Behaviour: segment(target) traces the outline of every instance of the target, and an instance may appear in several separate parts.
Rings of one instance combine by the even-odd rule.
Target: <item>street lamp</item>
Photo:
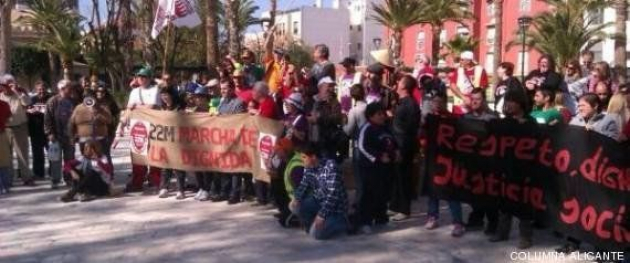
[[[525,59],[526,39],[526,32],[533,19],[531,17],[527,16],[522,16],[518,18],[518,22],[521,33],[522,40],[522,44],[521,65],[521,81],[524,81],[524,73]]]

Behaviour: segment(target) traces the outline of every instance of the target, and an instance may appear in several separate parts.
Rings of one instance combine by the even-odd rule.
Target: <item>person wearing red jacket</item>
[[[79,194],[79,198],[80,202],[92,200],[95,196],[105,196],[110,194],[110,187],[112,183],[113,166],[108,161],[106,156],[102,154],[99,143],[93,140],[85,142],[84,149],[83,158],[69,161],[64,164],[64,172],[71,173],[71,189],[59,199],[63,202],[70,202],[75,200],[75,195]]]
[[[12,115],[11,110],[9,104],[3,101],[0,101],[0,195],[9,192],[10,184],[10,175],[9,170],[11,167],[11,153],[9,145],[9,140],[5,131],[7,122]]]

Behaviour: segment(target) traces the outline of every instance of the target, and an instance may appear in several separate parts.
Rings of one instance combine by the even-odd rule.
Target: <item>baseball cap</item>
[[[327,76],[327,77],[322,78],[318,83],[318,86],[325,84],[336,84],[331,78]]]
[[[292,105],[300,110],[303,110],[303,99],[301,94],[299,93],[292,93],[288,98],[284,100],[287,103]]]

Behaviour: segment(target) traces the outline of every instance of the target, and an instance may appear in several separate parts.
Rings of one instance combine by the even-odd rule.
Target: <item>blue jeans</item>
[[[452,201],[448,201],[449,208],[452,218],[454,224],[463,224],[462,208],[460,202]],[[439,199],[433,197],[429,197],[428,202],[428,215],[435,218],[437,220],[439,217]]]
[[[10,187],[11,179],[11,175],[9,171],[10,168],[6,167],[0,167],[0,194],[4,193],[8,193]]]
[[[314,228],[313,222],[321,207],[319,203],[310,195],[300,202],[300,206],[298,211],[298,215],[301,221],[308,227],[306,230],[309,235],[318,240],[323,240],[331,238],[337,235],[345,233],[347,229],[347,222],[344,214],[332,214],[327,217],[324,222],[324,226],[322,229],[318,230]]]

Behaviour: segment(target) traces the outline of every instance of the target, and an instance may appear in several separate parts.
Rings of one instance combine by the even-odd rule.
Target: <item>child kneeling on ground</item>
[[[64,166],[64,172],[71,174],[71,189],[59,199],[64,202],[75,201],[75,195],[79,194],[79,200],[83,202],[93,199],[95,197],[100,197],[109,195],[112,182],[113,166],[108,162],[107,157],[103,154],[97,141],[87,141],[84,146],[84,153],[82,159],[68,161]]]

